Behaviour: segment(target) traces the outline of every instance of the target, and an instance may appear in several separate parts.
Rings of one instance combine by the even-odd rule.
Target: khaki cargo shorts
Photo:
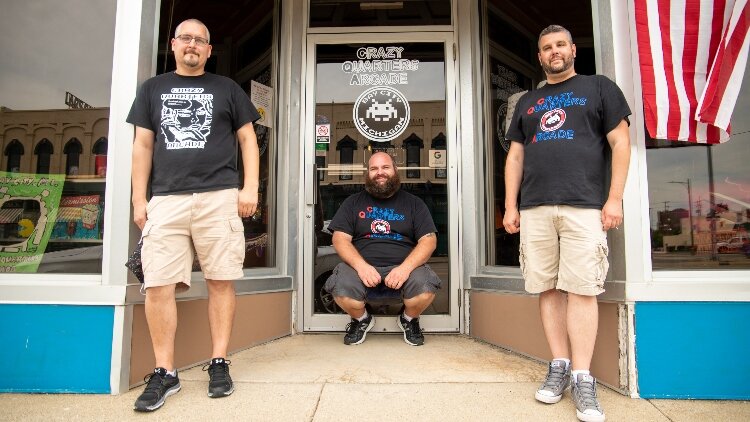
[[[609,267],[607,258],[608,250],[606,232],[602,229],[601,210],[561,205],[544,205],[521,211],[520,244],[520,264],[525,282],[525,289],[530,293],[539,293],[553,289],[557,289],[585,296],[594,296],[604,292],[604,283]]]
[[[145,288],[175,284],[178,292],[189,289],[193,263],[193,256],[197,256],[205,278],[211,280],[234,280],[242,277],[245,252],[244,227],[241,219],[238,214],[238,190],[236,188],[216,191],[152,197],[147,206],[148,219],[143,230],[143,242],[142,257]]]

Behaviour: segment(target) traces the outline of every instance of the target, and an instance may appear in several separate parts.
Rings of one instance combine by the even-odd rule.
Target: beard
[[[182,58],[182,61],[185,66],[192,68],[199,66],[200,60],[197,52],[193,51],[186,51]]]
[[[565,57],[565,56],[561,57],[563,62],[562,65],[552,66],[551,61],[546,63],[542,62],[542,66],[543,70],[546,74],[557,74],[565,72],[573,66],[574,60],[573,55]]]
[[[376,198],[385,199],[390,197],[400,189],[400,178],[397,172],[392,176],[388,176],[385,182],[379,183],[369,177],[369,173],[365,179],[365,190],[372,196]]]

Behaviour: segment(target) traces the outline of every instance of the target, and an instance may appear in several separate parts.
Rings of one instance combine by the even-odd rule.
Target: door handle
[[[311,180],[307,183],[305,191],[305,203],[308,205],[316,205],[318,201],[318,185],[317,164],[313,163],[309,163],[305,165],[306,172],[306,176],[311,176]]]

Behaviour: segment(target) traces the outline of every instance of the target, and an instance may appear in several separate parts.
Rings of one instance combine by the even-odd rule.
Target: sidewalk
[[[553,406],[535,402],[534,393],[547,370],[545,365],[460,335],[426,335],[425,347],[407,346],[400,335],[370,334],[361,346],[344,346],[341,334],[298,335],[278,340],[229,356],[236,390],[231,397],[210,400],[206,394],[208,374],[198,367],[180,372],[182,391],[167,400],[165,406],[153,413],[145,414],[133,412],[132,406],[142,386],[118,396],[96,395],[54,395],[0,394],[0,421],[49,421],[53,420],[100,421],[150,420],[283,421],[576,421],[574,406],[567,391],[561,402]],[[750,402],[729,401],[655,400],[632,399],[600,386],[599,396],[608,421],[750,421]]]

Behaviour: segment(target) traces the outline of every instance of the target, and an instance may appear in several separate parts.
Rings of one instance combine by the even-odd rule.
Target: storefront
[[[750,317],[750,260],[743,254],[750,224],[750,126],[734,118],[731,141],[713,145],[652,139],[647,130],[633,1],[579,0],[564,7],[547,0],[518,3],[504,0],[361,1],[287,0],[197,2],[186,0],[97,2],[78,0],[79,5],[10,5],[0,19],[0,33],[9,45],[0,72],[0,131],[2,191],[0,210],[0,312],[5,369],[0,370],[0,391],[27,391],[120,393],[138,384],[154,362],[139,284],[123,266],[140,234],[131,219],[130,174],[133,127],[124,122],[139,84],[151,76],[175,69],[168,43],[178,22],[195,17],[208,24],[213,52],[206,69],[235,79],[264,115],[257,127],[261,156],[261,206],[256,214],[244,220],[246,243],[245,277],[237,282],[238,304],[231,350],[238,351],[269,340],[298,333],[342,331],[349,319],[320,288],[338,259],[331,246],[327,224],[345,197],[362,189],[365,164],[372,152],[384,150],[395,155],[403,188],[425,200],[438,228],[438,246],[429,263],[443,279],[443,289],[421,320],[425,332],[462,333],[538,359],[549,359],[534,296],[525,293],[518,263],[518,236],[505,233],[501,224],[504,200],[505,121],[509,96],[533,88],[544,79],[536,57],[538,32],[554,22],[570,28],[577,46],[576,70],[582,74],[603,73],[618,83],[631,106],[632,161],[625,196],[625,225],[609,234],[610,271],[600,303],[600,327],[592,370],[602,382],[628,395],[648,397],[750,398],[744,383],[742,353],[750,344],[740,325]],[[180,295],[176,364],[185,368],[209,358],[205,284],[195,271],[191,290]],[[396,332],[395,314],[399,306],[385,298],[373,308],[379,315],[376,331]],[[750,111],[750,86],[745,79],[733,115]],[[711,373],[725,380],[719,385],[700,381]],[[700,376],[683,369],[699,361]]]

